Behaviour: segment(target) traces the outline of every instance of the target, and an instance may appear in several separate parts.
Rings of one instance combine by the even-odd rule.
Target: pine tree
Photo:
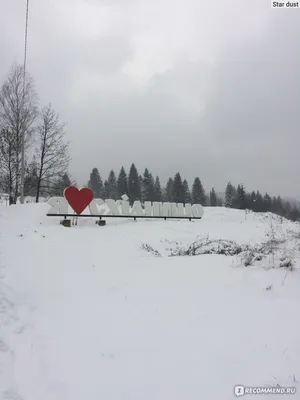
[[[275,196],[272,197],[271,212],[275,214],[277,213],[277,209],[276,198]]]
[[[149,195],[148,191],[149,187],[149,172],[147,168],[145,168],[144,175],[141,180],[139,177],[139,180],[141,184],[141,198],[142,202],[149,201]]]
[[[50,190],[51,197],[52,196],[62,196],[65,189],[70,186],[76,186],[74,181],[72,181],[72,180],[68,173],[64,173],[63,175],[59,177],[54,181]],[[41,192],[41,195],[44,195],[43,189]]]
[[[108,182],[106,179],[104,182],[104,197],[103,195],[102,199],[108,199],[109,197],[109,187]]]
[[[122,165],[118,178],[117,183],[117,187],[118,197],[120,197],[124,195],[124,194],[128,195],[128,188],[127,179],[127,175],[123,166]]]
[[[284,211],[282,216],[286,217],[285,218],[289,219],[291,218],[292,208],[291,204],[287,201],[283,204]]]
[[[134,201],[141,200],[141,193],[140,178],[138,174],[138,172],[134,164],[134,163],[130,166],[130,170],[128,178],[128,188],[130,203],[132,205]]]
[[[138,180],[140,189],[141,192],[142,189],[142,185],[143,179],[142,175],[139,174],[138,176]]]
[[[246,197],[246,192],[244,187],[243,184],[239,184],[237,188],[237,190],[234,202],[234,208],[243,209],[245,209]]]
[[[249,196],[248,205],[248,207],[249,209],[255,211],[256,207],[256,195],[254,191],[253,190]]]
[[[251,208],[251,195],[250,193],[246,193],[245,200],[245,209],[250,210]]]
[[[232,206],[233,208],[234,199],[235,195],[235,191],[233,185],[232,186],[231,182],[228,182],[225,192],[225,207],[231,208]]]
[[[300,213],[296,206],[295,204],[291,211],[290,215],[290,219],[293,221],[299,221],[300,217]]]
[[[62,183],[65,188],[70,187],[68,186],[72,186],[73,183],[72,183],[71,179],[68,174],[69,173],[64,173],[62,177]]]
[[[183,181],[184,197],[184,203],[187,204],[191,203],[192,200],[191,195],[188,184],[187,180],[185,180]]]
[[[97,168],[93,168],[91,175],[90,173],[89,188],[93,191],[95,199],[96,198],[103,198],[105,194],[105,190],[103,184],[100,174]]]
[[[119,196],[118,195],[117,181],[116,176],[113,170],[111,170],[108,177],[106,191],[106,198],[117,200]]]
[[[204,189],[200,180],[199,177],[196,177],[193,184],[192,191],[192,200],[193,204],[197,204],[206,205],[206,195]]]
[[[276,200],[277,204],[278,210],[277,214],[281,216],[284,216],[285,211],[284,208],[283,202],[280,196],[278,196]]]
[[[181,177],[179,172],[175,174],[173,182],[173,199],[175,203],[183,203],[185,198],[184,186],[183,185]]]
[[[216,202],[216,206],[218,207],[222,207],[224,202],[223,201],[221,197],[217,196]]]
[[[142,181],[142,187],[141,189],[142,201],[151,201],[151,202],[155,201],[155,185],[153,177],[151,173],[150,174],[148,170],[146,167]]]
[[[166,187],[164,191],[164,201],[169,202],[174,202],[173,189],[174,183],[172,178],[169,178],[168,182],[167,183]]]
[[[255,205],[256,203],[256,207],[255,211],[258,212],[263,212],[264,210],[264,206],[263,197],[259,191],[257,191],[256,194],[256,200]]]
[[[214,207],[217,206],[217,196],[214,188],[212,188],[212,190],[210,192],[210,206]]]
[[[267,192],[264,196],[263,200],[264,206],[264,211],[266,212],[271,211],[272,203],[272,199],[268,194]]]
[[[152,174],[150,172],[149,177],[150,184],[149,187],[149,197],[151,202],[155,201],[156,196],[155,191],[155,182]]]
[[[158,175],[156,178],[154,187],[155,191],[155,201],[161,202],[162,200],[162,191],[159,178]]]

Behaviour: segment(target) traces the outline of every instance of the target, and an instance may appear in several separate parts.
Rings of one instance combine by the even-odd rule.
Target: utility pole
[[[25,131],[26,127],[24,124],[24,120],[21,129],[21,165],[20,178],[21,182],[20,183],[20,203],[24,205],[24,192],[25,170]],[[26,13],[25,34],[25,45],[24,54],[23,85],[23,109],[22,111],[24,112],[25,101],[26,79],[26,73],[27,51],[27,46],[28,24],[28,16],[29,4],[29,0],[27,0]]]

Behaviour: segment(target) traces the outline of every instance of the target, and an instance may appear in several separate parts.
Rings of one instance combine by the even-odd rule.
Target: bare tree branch
[[[65,124],[61,122],[58,114],[52,109],[51,104],[42,109],[40,116],[40,122],[37,127],[38,141],[37,155],[38,163],[38,174],[36,202],[38,202],[41,190],[52,186],[55,178],[57,179],[62,177],[67,171],[70,159],[68,151],[69,149],[69,143],[65,141]]]
[[[34,89],[33,81],[27,73],[24,83],[23,66],[13,66],[6,80],[0,90],[0,131],[1,153],[0,172],[3,181],[3,175],[8,174],[4,180],[8,179],[7,187],[11,197],[11,202],[16,203],[19,191],[19,187],[21,163],[21,142],[23,131],[25,138],[25,143],[26,149],[30,144],[34,130],[34,124],[37,114],[37,96]]]

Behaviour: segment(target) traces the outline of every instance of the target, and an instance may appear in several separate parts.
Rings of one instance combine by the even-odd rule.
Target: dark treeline
[[[218,196],[214,188],[207,193],[204,188],[199,177],[194,178],[191,188],[186,180],[182,178],[179,172],[168,179],[165,186],[161,186],[160,179],[158,176],[154,177],[147,167],[142,175],[139,174],[135,164],[131,164],[128,174],[123,166],[118,174],[111,170],[107,179],[103,181],[98,169],[94,168],[91,173],[87,186],[92,189],[96,197],[104,199],[106,198],[117,199],[124,194],[128,195],[131,205],[135,200],[146,201],[160,201],[182,203],[202,204],[204,206],[224,206],[229,208],[244,209],[252,210],[256,212],[267,212],[269,211],[294,221],[300,220],[300,214],[299,210],[295,205],[293,206],[287,201],[282,200],[280,196],[276,197],[272,197],[266,193],[263,195],[258,191],[247,192],[242,183],[236,187],[229,182],[226,187],[224,199]]]

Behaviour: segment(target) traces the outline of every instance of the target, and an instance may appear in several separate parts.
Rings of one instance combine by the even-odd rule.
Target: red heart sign
[[[91,189],[87,188],[83,188],[79,190],[75,187],[70,186],[64,190],[64,196],[74,211],[79,215],[83,212],[86,207],[90,204],[93,199],[93,193]]]

